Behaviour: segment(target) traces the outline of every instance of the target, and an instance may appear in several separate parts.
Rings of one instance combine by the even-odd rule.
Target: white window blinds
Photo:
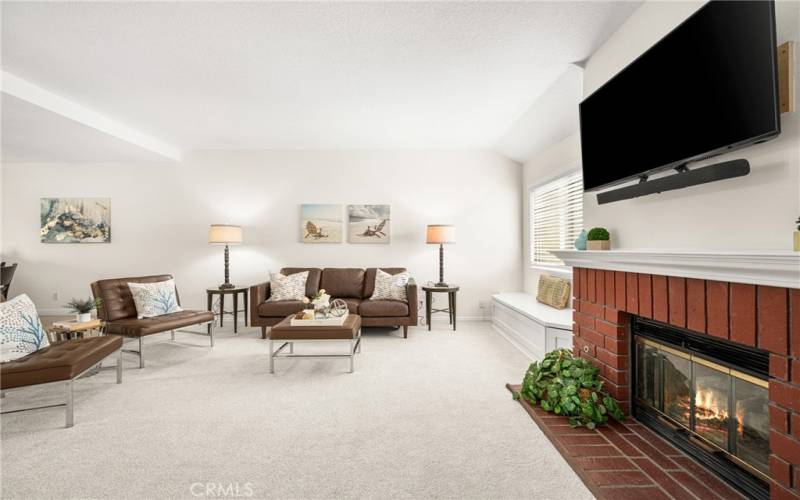
[[[583,195],[582,176],[580,172],[574,172],[532,189],[530,193],[530,248],[532,264],[547,264],[562,265],[561,261],[549,252],[553,250],[571,249],[575,240],[583,228]]]

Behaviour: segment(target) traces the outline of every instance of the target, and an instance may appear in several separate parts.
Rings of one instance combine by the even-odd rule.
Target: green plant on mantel
[[[609,417],[622,422],[624,416],[616,401],[606,393],[602,391],[603,383],[598,377],[598,368],[583,358],[574,358],[569,350],[559,349],[547,353],[542,361],[532,363],[525,375],[521,390],[514,394],[514,399],[523,398],[533,405],[538,403],[543,410],[570,417],[568,422],[574,427],[583,425],[592,430],[599,424],[607,423]]]
[[[610,239],[610,235],[608,230],[604,228],[600,227],[595,227],[588,232],[587,239],[591,241],[605,241]]]

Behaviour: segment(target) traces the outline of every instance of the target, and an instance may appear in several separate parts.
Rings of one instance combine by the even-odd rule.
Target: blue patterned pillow
[[[176,290],[174,280],[171,279],[163,282],[147,283],[127,283],[132,294],[139,319],[164,315],[182,310],[178,303]]]
[[[49,340],[40,320],[34,304],[27,295],[22,294],[6,302],[0,304],[0,362],[11,361],[25,356],[49,345]]]

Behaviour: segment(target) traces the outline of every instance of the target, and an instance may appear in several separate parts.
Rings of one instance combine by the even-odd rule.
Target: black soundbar
[[[598,204],[604,204],[682,188],[732,178],[748,175],[750,171],[750,166],[748,161],[744,159],[737,159],[690,170],[683,166],[676,169],[678,173],[672,175],[651,180],[644,178],[640,183],[596,194]]]

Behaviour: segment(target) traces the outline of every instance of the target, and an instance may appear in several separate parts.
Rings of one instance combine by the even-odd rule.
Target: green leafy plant
[[[796,222],[797,226],[797,231],[800,231],[800,218],[799,216]]]
[[[608,230],[604,228],[600,227],[595,227],[588,232],[587,239],[591,241],[604,241],[610,239],[610,235]]]
[[[514,393],[514,399],[521,397],[534,405],[538,403],[544,410],[569,417],[569,423],[574,427],[585,425],[589,430],[608,421],[609,416],[615,420],[622,421],[624,416],[615,400],[602,390],[603,383],[598,377],[598,368],[583,358],[574,358],[569,350],[559,349],[546,354],[542,361],[532,363],[525,375],[520,393]]]
[[[100,305],[102,299],[78,299],[74,298],[65,305],[68,311],[79,314],[84,314],[90,312]]]

